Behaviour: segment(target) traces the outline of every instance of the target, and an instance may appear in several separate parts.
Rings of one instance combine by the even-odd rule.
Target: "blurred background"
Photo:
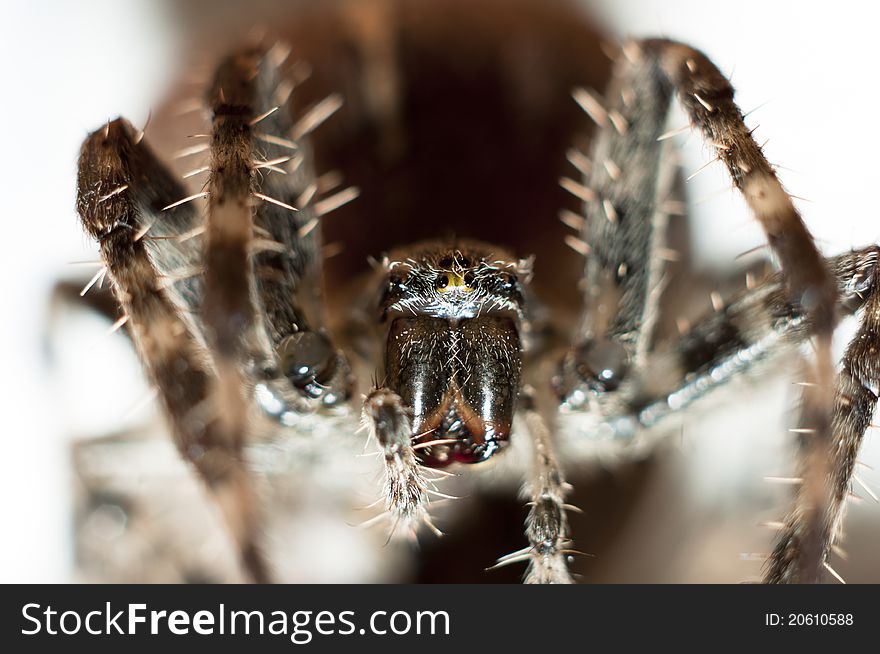
[[[6,235],[0,242],[4,307],[0,341],[3,454],[0,458],[0,582],[47,582],[75,580],[72,449],[77,442],[115,429],[111,424],[135,405],[145,392],[134,357],[122,339],[94,342],[107,327],[99,319],[80,318],[63,323],[64,346],[48,342],[52,290],[58,280],[90,274],[97,250],[82,233],[73,210],[76,156],[83,137],[108,119],[122,114],[139,126],[180,80],[179,62],[192,60],[191,36],[210,29],[208,18],[221,3],[122,0],[6,2],[0,27],[0,45],[8,76],[0,116],[6,128],[0,162]],[[875,32],[880,10],[860,2],[809,3],[742,0],[732,5],[694,0],[584,0],[583,10],[612,41],[631,36],[663,36],[685,41],[703,50],[730,76],[758,140],[792,194],[824,253],[830,254],[880,241],[880,223],[874,203],[880,132],[872,126],[880,96],[874,77],[880,53]],[[589,510],[617,526],[581,549],[602,554],[588,581],[738,581],[757,577],[761,567],[749,554],[765,551],[770,538],[757,527],[762,520],[779,520],[788,490],[767,485],[762,478],[775,475],[785,443],[784,403],[790,395],[782,382],[708,416],[662,452],[650,470],[629,470],[629,481],[600,474]],[[713,275],[729,270],[735,257],[761,243],[761,235],[718,167],[711,167],[685,186],[693,227],[691,248],[697,268]],[[850,507],[847,523],[847,559],[833,565],[849,581],[880,582],[880,558],[876,557],[880,512],[866,491],[855,489],[865,500]],[[222,3],[227,16],[241,15],[243,23],[281,12],[282,2]],[[709,159],[696,138],[682,138],[682,169],[699,169]],[[859,459],[875,469],[880,463],[880,440],[871,429]],[[880,473],[866,467],[858,473],[867,484],[880,488]]]

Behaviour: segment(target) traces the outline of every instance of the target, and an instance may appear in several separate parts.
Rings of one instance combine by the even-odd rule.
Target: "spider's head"
[[[410,249],[396,252],[385,260],[385,273],[380,308],[383,322],[393,315],[425,315],[452,320],[466,319],[494,313],[506,313],[518,320],[523,319],[524,300],[523,291],[531,276],[531,259],[517,260],[505,251],[479,242],[467,241],[444,246],[431,242],[417,245]]]
[[[482,243],[460,242],[453,245],[429,243],[417,246],[387,261],[380,304],[380,319],[388,326],[385,356],[386,384],[397,393],[412,412],[414,443],[424,465],[443,466],[453,462],[475,463],[487,460],[507,444],[520,385],[521,357],[521,330],[525,308],[524,287],[529,275],[530,262],[518,261],[505,252]]]

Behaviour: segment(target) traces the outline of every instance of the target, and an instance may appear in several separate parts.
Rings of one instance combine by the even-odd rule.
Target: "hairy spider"
[[[857,453],[877,401],[880,295],[876,291],[878,247],[824,259],[745,123],[729,82],[705,55],[681,43],[663,40],[630,41],[617,51],[604,98],[586,88],[603,86],[606,72],[597,35],[566,4],[484,1],[485,20],[461,2],[333,3],[294,15],[291,26],[276,26],[277,40],[252,39],[219,62],[205,92],[211,126],[184,155],[207,153],[208,160],[185,177],[206,176],[200,189],[187,189],[150,149],[142,132],[118,118],[87,137],[80,155],[77,209],[85,229],[96,240],[131,335],[165,409],[177,447],[213,492],[250,578],[268,582],[279,564],[261,543],[262,493],[249,444],[307,443],[310,449],[343,448],[346,458],[358,455],[357,421],[367,426],[384,463],[383,510],[374,517],[399,535],[435,528],[431,516],[437,481],[474,463],[473,474],[517,475],[520,465],[498,466],[515,431],[528,440],[526,547],[498,559],[498,566],[527,561],[526,582],[569,583],[568,559],[575,551],[566,514],[571,490],[562,473],[595,457],[594,443],[628,452],[706,393],[807,340],[799,423],[798,491],[764,571],[767,583],[820,581],[838,533]],[[716,310],[671,334],[663,325],[674,260],[668,221],[678,177],[664,156],[666,118],[674,96],[725,167],[764,230],[781,269],[714,303]],[[583,256],[580,317],[559,357],[551,288],[565,305],[575,293],[542,276],[541,257],[564,242]],[[328,282],[339,287],[346,318],[330,325],[322,305],[324,216],[359,196],[347,211],[349,254]],[[839,315],[861,311],[861,325],[835,374],[829,343]],[[566,154],[582,178],[563,177],[560,186],[578,200],[573,212],[557,184]],[[338,167],[356,185],[327,196],[336,179],[315,171]],[[519,230],[533,235],[530,250],[513,253],[507,245]],[[372,273],[354,280],[361,252],[374,254]],[[577,233],[561,237],[549,223],[560,207],[564,223]],[[588,157],[581,152],[592,119],[597,126]],[[378,368],[372,390],[364,382]]]

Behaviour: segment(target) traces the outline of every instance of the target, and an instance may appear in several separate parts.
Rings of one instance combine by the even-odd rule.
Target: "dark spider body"
[[[270,567],[260,554],[258,498],[244,454],[256,412],[281,437],[308,438],[312,422],[361,415],[385,462],[385,517],[401,532],[433,525],[428,512],[431,481],[448,464],[487,462],[509,442],[515,421],[529,441],[527,547],[499,560],[499,566],[526,560],[528,582],[570,582],[569,487],[556,453],[564,445],[569,468],[584,461],[577,448],[585,442],[608,441],[624,448],[657,424],[779,351],[812,338],[816,360],[807,366],[799,425],[801,487],[782,527],[764,579],[773,583],[819,580],[836,537],[858,447],[878,398],[880,319],[876,247],[824,259],[745,123],[728,81],[703,53],[665,39],[630,42],[617,51],[610,81],[597,34],[569,3],[483,0],[475,12],[470,1],[353,1],[303,10],[276,28],[284,43],[250,44],[221,60],[205,93],[211,125],[190,130],[207,138],[208,163],[191,173],[208,175],[200,193],[185,189],[128,123],[119,119],[89,135],[81,151],[77,208],[86,231],[96,240],[145,367],[165,406],[177,446],[217,497],[247,571],[256,580],[269,580]],[[662,155],[667,110],[675,97],[727,170],[765,232],[782,270],[716,301],[689,329],[669,327],[667,285],[674,276],[668,208],[678,176]],[[862,327],[835,376],[829,342],[839,314],[862,310]],[[339,168],[362,195],[329,221],[323,217],[358,194],[350,189],[329,196],[317,169]],[[373,389],[356,386],[356,361],[362,353],[378,372]],[[322,238],[341,239],[346,254],[324,268]],[[366,287],[354,284],[367,257],[383,252]],[[552,319],[574,306],[579,317],[571,328]],[[564,239],[582,258],[555,255]],[[555,356],[551,379],[534,363]],[[356,290],[325,298],[322,285]],[[590,118],[599,126],[585,156]],[[550,218],[560,209],[572,236]],[[603,100],[582,86],[607,88]],[[192,201],[206,198],[204,220]],[[303,60],[314,68],[310,81],[303,73]]]
[[[420,460],[431,467],[444,466],[454,462],[475,463],[487,460],[508,442],[520,387],[522,339],[520,335],[526,310],[523,285],[530,273],[528,261],[515,261],[507,252],[482,243],[465,241],[451,244],[427,243],[390,255],[387,288],[381,299],[381,320],[388,325],[385,362],[387,384],[411,411]]]

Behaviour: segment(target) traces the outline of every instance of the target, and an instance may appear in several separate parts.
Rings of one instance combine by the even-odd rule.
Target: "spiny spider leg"
[[[534,399],[528,389],[524,389],[520,399],[525,426],[529,434],[532,450],[529,480],[523,489],[530,501],[530,509],[526,522],[526,532],[530,545],[528,552],[529,564],[524,583],[547,584],[573,583],[566,560],[571,542],[565,500],[570,488],[565,481],[553,449],[553,440],[546,422],[535,407]]]
[[[800,447],[805,450],[799,475],[804,479],[798,490],[795,504],[786,519],[768,563],[764,578],[767,583],[787,583],[804,581],[802,558],[805,548],[817,546],[819,562],[837,577],[827,561],[829,552],[841,534],[846,499],[850,491],[856,459],[865,433],[870,425],[878,399],[877,390],[880,385],[880,269],[875,265],[861,277],[859,287],[855,292],[860,299],[866,298],[858,331],[846,349],[836,381],[831,429],[833,435],[827,461],[811,462],[809,457],[817,455],[809,440],[810,433],[798,433]],[[813,484],[808,483],[808,476],[821,467],[826,467],[828,478],[820,480],[829,497],[822,514],[815,517],[816,505]],[[871,248],[873,262],[878,259],[878,248]],[[818,528],[818,535],[811,531]]]
[[[320,305],[321,270],[319,217],[325,209],[315,200],[317,189],[306,135],[330,114],[327,109],[311,110],[294,125],[286,98],[279,99],[275,93],[283,86],[275,49],[246,49],[226,59],[219,67],[209,95],[214,114],[206,257],[205,318],[219,356],[230,364],[228,376],[232,389],[249,387],[241,381],[262,383],[262,392],[256,393],[264,408],[281,421],[295,420],[295,414],[313,411],[321,403],[328,406],[347,399],[351,382],[346,362],[324,333]],[[249,361],[252,379],[236,379],[235,362]]]
[[[341,100],[333,94],[303,112],[294,106],[295,92],[287,100],[284,62],[277,62],[277,52],[285,50],[277,43],[265,56],[260,67],[262,81],[259,119],[254,126],[254,147],[260,157],[256,179],[260,201],[254,220],[259,236],[254,242],[253,253],[256,298],[278,365],[277,373],[285,377],[288,384],[274,384],[285,404],[296,411],[311,411],[317,406],[334,406],[348,399],[353,381],[346,358],[333,345],[325,332],[322,299],[321,218],[335,208],[357,196],[358,189],[350,187],[321,199],[308,136],[339,108]],[[290,385],[297,391],[290,395]],[[277,111],[273,102],[282,105]],[[293,113],[301,114],[294,121]]]
[[[206,190],[190,196],[170,175],[127,123],[118,121],[91,135],[84,145],[80,165],[79,210],[87,231],[99,239],[118,297],[131,322],[134,340],[163,398],[183,456],[192,461],[217,496],[241,550],[245,567],[255,581],[267,581],[268,572],[255,544],[258,511],[242,454],[246,445],[252,393],[268,413],[283,422],[347,399],[352,381],[347,364],[323,332],[320,310],[320,217],[356,195],[354,188],[316,202],[317,188],[306,137],[339,106],[333,96],[294,121],[283,85],[277,48],[248,47],[222,61],[207,92],[213,116]],[[207,197],[207,219],[199,222],[191,200]],[[153,321],[170,331],[166,337]]]
[[[636,429],[653,427],[671,415],[687,409],[692,403],[758,365],[765,364],[808,339],[812,332],[812,316],[790,301],[783,273],[777,272],[753,288],[746,289],[725,300],[723,307],[702,319],[678,339],[652,353],[643,373],[620,392],[619,414],[605,414],[602,419],[615,428],[617,437],[631,437]],[[820,564],[829,568],[827,557],[841,530],[845,501],[851,487],[854,464],[865,432],[870,425],[877,399],[875,390],[880,384],[880,358],[878,354],[880,334],[880,247],[873,246],[827,259],[828,266],[836,279],[839,300],[837,310],[842,316],[862,312],[860,328],[847,349],[836,381],[835,400],[832,416],[833,441],[826,465],[830,476],[824,481],[831,498],[822,517]],[[766,583],[795,582],[801,580],[800,560],[808,513],[814,504],[806,484],[800,484],[794,508],[789,512],[765,571]],[[810,431],[799,428],[793,430],[809,454]],[[809,468],[802,460],[798,476],[803,478]],[[658,380],[669,380],[668,386],[658,385]]]
[[[678,95],[692,122],[700,128],[706,141],[713,146],[762,227],[780,263],[792,302],[803,307],[816,348],[815,369],[808,371],[808,385],[804,387],[801,420],[805,444],[800,448],[804,481],[799,498],[797,572],[788,581],[816,582],[823,572],[826,517],[832,509],[827,481],[831,472],[829,464],[834,448],[832,425],[834,371],[831,359],[831,340],[836,321],[837,289],[833,279],[800,216],[744,122],[742,113],[733,101],[733,89],[729,82],[705,56],[689,47],[667,41],[655,40],[640,44],[645,57],[656,59]]]
[[[259,112],[257,87],[261,81],[258,68],[261,57],[259,51],[243,51],[228,58],[219,65],[207,97],[212,111],[211,161],[207,187],[208,205],[204,254],[205,280],[201,313],[217,370],[217,395],[220,400],[218,408],[230,431],[243,437],[248,413],[248,388],[253,384],[254,370],[248,370],[248,364],[264,367],[269,356],[260,342],[255,308],[251,298],[252,277],[249,250],[253,237],[253,213],[251,198],[254,191],[254,153],[251,122]]]
[[[812,317],[799,306],[790,302],[782,273],[776,273],[763,283],[730,299],[723,308],[698,323],[665,353],[659,353],[646,370],[646,378],[677,378],[685,382],[668,392],[650,399],[643,395],[633,410],[641,426],[651,426],[674,411],[680,411],[715,387],[725,383],[757,364],[781,353],[785,347],[801,343],[810,336]],[[845,315],[861,311],[861,325],[844,354],[841,370],[836,377],[835,398],[831,422],[833,438],[827,460],[819,463],[828,470],[821,484],[828,489],[830,499],[820,520],[820,550],[812,554],[827,568],[829,553],[840,533],[847,495],[850,491],[855,461],[865,432],[870,425],[877,399],[875,390],[880,382],[880,357],[877,350],[880,333],[880,266],[880,247],[872,246],[828,259],[828,266],[836,279],[839,299],[838,314]],[[767,565],[764,580],[770,584],[803,581],[800,566],[815,500],[810,484],[801,483],[794,506],[787,516]],[[797,475],[804,479],[817,464],[807,461],[812,454],[809,428],[793,429],[804,452]]]
[[[427,509],[429,503],[428,490],[428,481],[423,473],[423,469],[417,458],[413,444],[412,421],[410,413],[399,396],[388,388],[376,388],[364,399],[363,418],[380,448],[385,462],[385,479],[383,490],[385,501],[385,512],[391,524],[391,537],[398,533],[413,537],[421,524],[425,524],[439,535],[439,531],[431,521]]]
[[[193,464],[216,498],[241,555],[244,568],[255,582],[268,581],[269,571],[256,543],[259,510],[253,487],[243,456],[242,434],[230,430],[229,422],[218,420],[212,388],[215,371],[211,369],[199,342],[163,289],[144,242],[144,228],[159,219],[163,207],[184,195],[184,189],[166,170],[127,122],[118,119],[90,135],[83,144],[79,162],[77,209],[86,231],[99,241],[102,256],[113,283],[114,292],[128,317],[133,339],[153,383],[158,387],[180,454]],[[175,211],[192,211],[182,206]]]
[[[807,339],[811,333],[811,316],[790,300],[783,273],[778,272],[728,298],[723,298],[721,306],[697,322],[673,342],[658,346],[649,359],[644,372],[628,394],[626,414],[633,416],[638,427],[652,427],[671,414],[682,411],[714,389],[733,380],[753,367],[769,360]],[[864,306],[880,253],[880,248],[873,246],[827,259],[828,266],[836,280],[839,295],[838,312],[841,316],[853,314]],[[626,429],[626,423],[620,422],[621,429]]]
[[[729,82],[704,54],[682,44],[664,40],[650,40],[626,44],[615,67],[610,110],[603,107],[591,96],[576,97],[584,108],[604,126],[594,150],[598,156],[619,151],[629,159],[637,158],[628,149],[649,151],[641,156],[651,164],[658,155],[666,112],[658,110],[675,91],[692,124],[701,131],[706,142],[713,147],[761,225],[781,265],[791,302],[804,308],[810,335],[815,337],[816,365],[809,370],[801,417],[805,433],[809,433],[810,447],[803,448],[804,460],[812,462],[805,474],[803,498],[811,498],[811,508],[802,510],[798,579],[814,582],[821,572],[823,523],[830,499],[825,484],[829,472],[827,464],[832,445],[831,424],[834,373],[831,358],[831,339],[835,323],[836,285],[802,220],[743,120],[743,114],[733,100],[734,91]],[[601,252],[607,242],[625,244],[629,229],[626,215],[642,196],[656,201],[656,193],[644,195],[645,181],[638,178],[644,171],[626,171],[617,161],[596,160],[584,194],[587,216],[604,215],[610,225],[596,234],[582,234],[586,243],[598,237]],[[633,345],[611,331],[607,342],[595,344],[593,333],[585,332],[575,350],[567,357],[562,382],[563,394],[571,396],[578,377],[595,391],[614,391],[630,363],[639,363]],[[619,283],[603,301],[627,317],[632,312],[624,311],[628,288]],[[587,290],[585,325],[601,313],[595,311],[597,301]],[[652,111],[641,111],[642,102],[633,102],[645,88],[658,99],[644,105]],[[628,270],[606,271],[607,276],[627,277]],[[636,313],[636,325],[645,324],[645,315]],[[607,408],[616,401],[613,395],[601,403]],[[642,221],[651,216],[654,208],[641,212]],[[644,172],[656,175],[659,168],[648,166]],[[588,219],[585,229],[598,224],[598,219]],[[640,293],[643,299],[651,291],[646,286]],[[612,379],[601,379],[597,374],[610,375]],[[590,262],[585,273],[590,280]],[[617,232],[617,223],[626,227]],[[590,188],[595,179],[598,189]]]
[[[582,343],[603,342],[616,349],[636,367],[642,363],[651,340],[659,296],[656,290],[661,281],[664,261],[659,250],[665,246],[667,215],[662,206],[670,191],[675,167],[662,157],[658,141],[668,113],[672,90],[653,69],[645,66],[622,74],[623,63],[619,62],[608,93],[614,103],[606,110],[584,89],[575,90],[574,97],[599,122],[601,129],[594,142],[591,165],[585,186],[576,187],[585,203],[585,221],[581,234],[588,250],[582,282],[585,302],[579,337]]]

